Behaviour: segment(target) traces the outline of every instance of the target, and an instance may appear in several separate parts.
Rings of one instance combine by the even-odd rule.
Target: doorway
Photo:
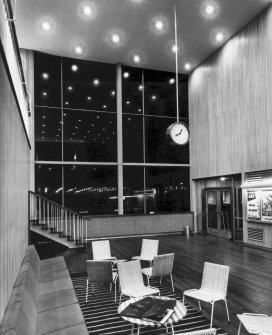
[[[203,216],[205,227],[206,233],[216,236],[224,238],[229,239],[233,238],[233,199],[232,188],[207,188],[203,190],[203,200],[202,204],[203,212]]]

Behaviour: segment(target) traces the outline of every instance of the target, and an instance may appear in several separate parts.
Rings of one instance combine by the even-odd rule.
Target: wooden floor
[[[180,235],[157,236],[153,239],[159,239],[159,254],[174,252],[175,256],[173,275],[174,283],[176,290],[182,292],[187,289],[198,288],[201,283],[203,264],[206,261],[221,264],[229,265],[231,269],[230,274],[228,292],[227,298],[230,312],[231,323],[228,325],[225,307],[223,302],[217,302],[215,305],[214,322],[230,334],[237,334],[238,326],[238,322],[236,314],[245,312],[264,313],[272,315],[272,251],[259,249],[211,236],[198,234],[187,237]],[[56,255],[64,255],[69,269],[71,273],[78,273],[86,271],[85,260],[92,258],[91,246],[86,250],[74,249],[76,250],[66,250],[62,247],[53,247],[52,243],[38,243],[36,246],[41,257],[46,258]],[[142,238],[123,238],[110,240],[111,245],[112,255],[122,258],[130,259],[133,255],[138,255],[140,251]],[[210,313],[210,305],[203,303],[203,314],[209,317]],[[192,300],[188,300],[194,306],[198,305]],[[247,334],[243,328],[240,334]]]

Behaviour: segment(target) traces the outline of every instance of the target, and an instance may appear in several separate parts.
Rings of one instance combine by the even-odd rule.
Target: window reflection
[[[168,126],[176,121],[176,119],[169,118],[157,117],[145,116],[145,142],[146,162],[151,163],[174,163],[189,164],[189,144],[182,146],[175,145],[171,143],[170,139],[166,137],[166,130]],[[188,119],[182,119],[181,122],[188,124]]]
[[[190,209],[189,178],[189,168],[185,167],[146,167],[146,203],[147,213],[153,214],[154,213],[161,213],[189,211]]]
[[[70,108],[116,112],[116,69],[115,65],[89,61],[63,58],[63,107]]]
[[[51,200],[56,202],[61,205],[62,203],[62,169],[61,165],[38,164],[36,164],[35,169],[35,189],[37,193]]]
[[[125,166],[123,169],[123,206],[125,214],[131,214],[144,213],[144,168],[142,167]]]
[[[65,206],[84,215],[118,214],[117,187],[117,166],[86,166],[66,165],[64,168],[64,175],[65,185],[64,200]]]
[[[135,68],[131,67],[122,67],[122,107],[123,113],[128,113],[141,114],[143,113],[142,98],[143,87],[142,82],[142,69]]]
[[[123,158],[124,162],[143,162],[143,117],[141,116],[127,115],[123,115]]]
[[[87,111],[83,111],[65,110],[63,114],[64,126],[64,161],[95,162],[108,162],[117,161],[117,147],[116,114],[112,113],[103,113]]]
[[[46,54],[35,52],[34,61],[34,69],[35,91],[35,105],[44,106],[57,107],[61,107],[61,58],[59,57],[53,56]]]
[[[35,107],[35,154],[36,160],[53,161],[62,160],[62,132],[61,113],[61,109],[49,108]]]

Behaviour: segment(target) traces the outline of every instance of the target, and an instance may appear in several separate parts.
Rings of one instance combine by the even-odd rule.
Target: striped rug
[[[114,284],[111,292],[109,290],[109,285],[99,284],[95,284],[95,295],[91,295],[91,289],[89,292],[88,305],[85,304],[86,286],[86,275],[83,274],[79,275],[72,275],[72,281],[89,333],[93,335],[120,335],[131,334],[131,324],[123,320],[117,313],[118,301],[115,305],[114,298]],[[200,330],[209,328],[210,321],[199,312],[193,308],[190,304],[185,303],[187,310],[187,314],[185,318],[173,326],[176,335],[184,332]],[[177,294],[172,292],[171,289],[164,285],[159,286],[159,281],[156,279],[151,279],[150,286],[159,287],[162,296],[166,296],[177,299],[182,301],[182,297]],[[160,335],[171,334],[171,332],[167,333],[165,327],[142,327],[140,333],[143,335]],[[217,330],[217,334],[224,335],[228,335],[223,330],[213,325]],[[117,302],[119,298],[118,286],[117,289]],[[124,296],[123,301],[127,298]]]

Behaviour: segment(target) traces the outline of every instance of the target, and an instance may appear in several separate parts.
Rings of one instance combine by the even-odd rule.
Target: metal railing
[[[60,237],[67,238],[68,241],[74,241],[75,244],[85,244],[88,237],[87,234],[87,228],[89,220],[85,218],[79,214],[67,208],[60,205],[59,204],[31,191],[28,192],[29,214],[29,223],[36,225],[41,225],[43,230],[47,230],[51,233],[58,233]]]

